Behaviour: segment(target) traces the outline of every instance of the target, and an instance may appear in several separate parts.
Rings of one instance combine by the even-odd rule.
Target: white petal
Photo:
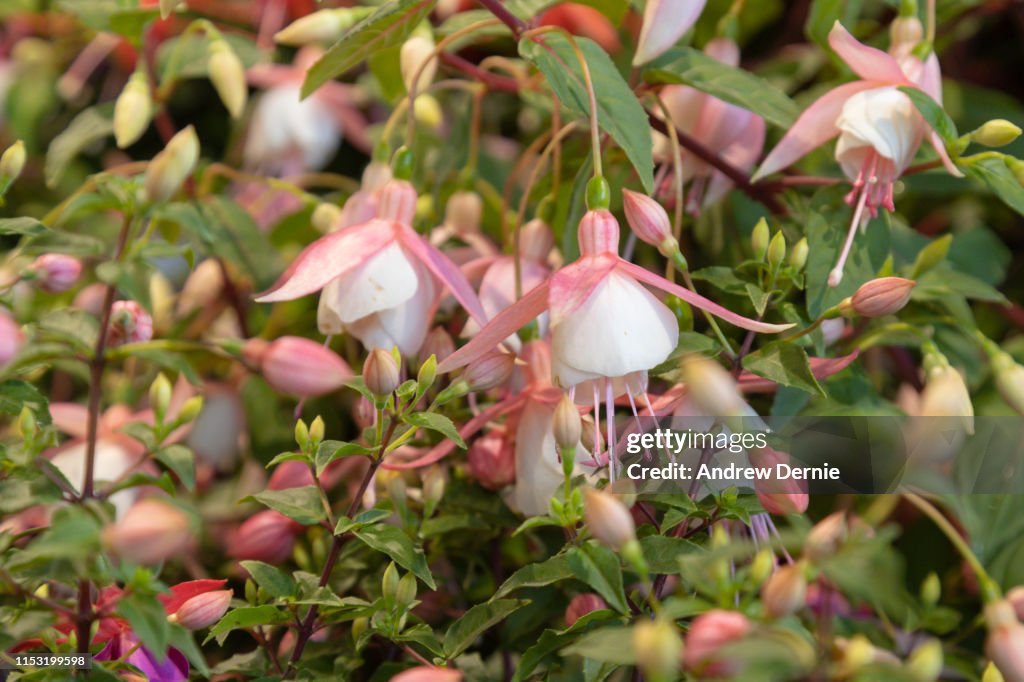
[[[573,380],[585,376],[619,377],[637,371],[647,370],[664,361],[675,348],[678,338],[677,322],[671,311],[644,287],[629,277],[613,272],[605,279],[582,305],[552,329],[552,367],[556,383],[566,387],[578,382]]]
[[[345,325],[344,329],[357,338],[368,348],[380,348],[389,349],[395,346],[405,355],[415,355],[422,345],[428,332],[435,308],[438,291],[436,284],[431,274],[417,264],[416,269],[419,283],[413,296],[406,301],[394,307],[379,311],[366,317]]]
[[[417,290],[419,278],[411,260],[396,241],[381,250],[360,267],[354,269],[331,282],[325,288],[321,298],[342,323],[350,323],[377,312],[398,306],[413,297]]]
[[[128,451],[116,443],[101,440],[96,443],[93,476],[94,482],[104,481],[111,482],[123,476],[134,463],[134,459]],[[82,489],[85,479],[86,444],[82,442],[65,449],[53,457],[51,462],[64,476],[77,492]],[[109,498],[116,508],[118,517],[122,516],[133,503],[138,495],[138,489],[134,488],[117,492]]]
[[[515,273],[514,262],[511,257],[504,257],[497,260],[488,268],[481,281],[479,292],[479,299],[488,319],[491,319],[511,305],[515,300]],[[523,261],[521,271],[521,290],[524,295],[543,282],[549,273],[548,268],[540,263],[529,261]],[[464,327],[461,335],[468,338],[478,333],[480,326],[471,318]],[[546,335],[548,315],[545,313],[538,318],[541,338]],[[517,348],[518,338],[513,334],[505,341]]]
[[[848,176],[855,178],[866,153],[873,150],[879,155],[893,161],[899,173],[906,168],[912,160],[920,144],[924,131],[923,122],[909,98],[894,87],[885,87],[859,92],[850,97],[844,105],[836,126],[841,130],[836,152],[837,160],[842,164]]]
[[[519,512],[527,516],[539,516],[548,513],[549,501],[563,483],[564,477],[562,466],[558,458],[552,427],[554,408],[535,401],[528,401],[521,414],[516,433],[515,447],[516,465],[516,479],[512,494],[511,503]],[[577,449],[576,462],[590,461],[590,454],[581,445]]]

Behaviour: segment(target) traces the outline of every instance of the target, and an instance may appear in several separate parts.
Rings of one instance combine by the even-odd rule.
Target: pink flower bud
[[[316,483],[307,465],[299,461],[285,461],[276,466],[267,484],[267,490],[281,490],[312,485]]]
[[[277,391],[303,397],[315,397],[338,389],[353,376],[349,367],[337,354],[322,345],[311,340],[299,337],[285,336],[272,341],[266,348],[260,359],[260,369],[266,381]]]
[[[114,347],[131,343],[138,343],[148,341],[153,338],[153,322],[151,316],[135,301],[125,300],[127,301],[116,301],[112,306],[109,326],[107,334],[107,342],[109,346]]]
[[[796,612],[806,604],[807,584],[801,564],[791,564],[780,567],[762,587],[761,594],[764,610],[767,616],[774,618],[779,618]]]
[[[1008,601],[1002,600],[986,605],[985,616],[989,630],[985,647],[986,653],[1007,682],[1024,682],[1024,627],[1018,619],[1013,606]]]
[[[399,367],[391,353],[385,350],[377,348],[372,350],[364,363],[362,375],[367,389],[376,396],[383,397],[389,395],[399,386],[400,380]]]
[[[714,657],[722,647],[745,637],[750,630],[750,623],[744,615],[738,612],[715,609],[698,616],[692,623],[685,639],[685,657],[686,665],[690,670],[702,672],[714,677],[728,677],[736,675],[739,671],[727,661],[715,661]]]
[[[1013,607],[1019,620],[1024,620],[1024,585],[1011,588],[1006,594],[1005,598]]]
[[[542,263],[546,261],[554,246],[554,238],[550,226],[540,218],[534,218],[520,228],[519,235],[520,254],[523,259]]]
[[[6,310],[0,308],[0,367],[6,366],[19,353],[25,342],[25,337],[23,331],[16,321],[11,318]]]
[[[619,224],[613,215],[607,210],[593,210],[585,213],[579,224],[578,231],[578,238],[581,256],[594,256],[607,253],[617,254],[619,242]]]
[[[805,512],[809,503],[806,481],[792,479],[778,480],[774,477],[767,480],[758,479],[753,483],[759,500],[768,513],[778,515],[784,515]],[[768,468],[775,472],[778,464],[788,464],[791,458],[786,454],[767,447],[750,451],[749,455],[752,465],[761,468]]]
[[[460,682],[463,677],[460,671],[452,669],[433,666],[418,666],[404,671],[392,677],[390,682]]]
[[[156,564],[185,552],[192,542],[192,534],[188,517],[182,510],[168,503],[155,499],[143,499],[129,508],[122,519],[104,530],[104,541],[114,554],[134,563],[145,564]]]
[[[455,346],[451,337],[443,327],[434,327],[427,336],[419,352],[420,359],[426,360],[433,355],[438,363],[440,363],[455,351]]]
[[[908,302],[916,282],[912,280],[896,277],[882,277],[870,281],[860,286],[851,299],[852,308],[859,316],[873,318],[894,314],[901,310]]]
[[[804,547],[804,554],[812,561],[818,561],[832,556],[846,539],[848,532],[848,526],[845,514],[841,512],[835,512],[817,523],[808,534]]]
[[[228,543],[227,554],[239,560],[257,560],[272,564],[282,563],[291,555],[296,533],[301,531],[301,526],[278,512],[271,510],[266,510],[257,513],[242,523]]]
[[[567,627],[571,627],[581,618],[589,613],[607,608],[607,604],[599,595],[592,593],[586,593],[574,596],[567,608],[564,616]]]
[[[445,214],[445,223],[451,227],[457,234],[463,234],[479,232],[483,210],[483,203],[479,194],[469,191],[457,191],[451,195],[446,205]]]
[[[76,294],[72,303],[72,307],[92,314],[99,317],[102,312],[107,285],[100,283],[94,283],[83,288]]]
[[[618,499],[613,494],[587,487],[584,491],[584,513],[586,522],[591,532],[598,540],[614,549],[620,549],[635,538],[635,524],[629,509]]]
[[[463,373],[461,378],[468,383],[472,391],[484,391],[504,384],[510,377],[514,366],[515,360],[514,356],[509,353],[500,352],[496,351],[488,354],[469,364]]]
[[[42,290],[51,293],[61,293],[70,289],[82,274],[82,266],[81,262],[70,256],[62,254],[45,254],[38,257],[30,267],[36,277],[35,282]]]
[[[411,225],[416,212],[417,193],[414,187],[409,182],[402,180],[389,180],[380,191],[380,196],[378,208],[378,214],[381,219],[395,221],[407,225]]]
[[[623,189],[623,204],[627,221],[635,234],[641,240],[656,247],[664,253],[678,249],[678,245],[671,232],[671,225],[669,217],[662,205],[651,197],[640,193]]]
[[[175,622],[189,630],[199,630],[210,626],[220,620],[229,607],[233,594],[232,590],[216,590],[197,595],[189,599],[173,614],[168,617],[169,622]]]
[[[497,431],[492,432],[476,440],[470,447],[467,453],[467,470],[469,475],[476,480],[486,489],[497,491],[515,482],[515,454],[513,445],[503,432]]]

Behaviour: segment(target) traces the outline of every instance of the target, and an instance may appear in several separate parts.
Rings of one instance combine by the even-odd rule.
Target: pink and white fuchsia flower
[[[479,324],[486,320],[486,315],[476,295],[459,269],[442,253],[411,228],[417,196],[411,184],[402,180],[390,180],[380,191],[377,218],[322,237],[305,248],[275,285],[255,299],[260,302],[290,301],[323,288],[318,319],[324,333],[349,332],[369,348],[398,348],[404,354],[413,355],[419,350],[429,329],[442,287],[447,286],[458,301]]]
[[[920,89],[941,105],[942,98],[940,66],[934,53],[923,61],[912,54],[902,34],[908,20],[902,20],[890,54],[860,43],[837,21],[829,35],[829,42],[833,49],[861,79],[837,87],[824,95],[804,111],[790,130],[765,160],[755,176],[755,180],[785,168],[828,141],[837,136],[836,159],[854,185],[846,201],[855,208],[849,231],[837,263],[828,278],[829,286],[838,286],[858,226],[866,223],[867,215],[876,216],[879,207],[894,211],[893,185],[911,163],[924,138],[928,138],[946,169],[955,176],[962,176],[950,158],[941,139],[919,114],[908,96],[897,88],[904,87]]]

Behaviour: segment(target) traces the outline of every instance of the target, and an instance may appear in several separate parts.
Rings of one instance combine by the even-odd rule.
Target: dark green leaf
[[[401,530],[393,526],[379,524],[361,528],[354,531],[356,537],[373,549],[387,555],[402,567],[413,572],[423,583],[432,589],[436,587],[422,550]]]
[[[281,623],[289,621],[291,617],[287,611],[279,609],[276,605],[267,605],[237,608],[229,612],[217,623],[211,627],[207,640],[215,637],[221,645],[231,630],[248,628],[258,625],[268,625]]]
[[[923,248],[918,254],[910,275],[910,279],[917,279],[923,274],[929,271],[944,261],[952,243],[954,235],[948,234],[935,240]]]
[[[643,554],[652,573],[663,574],[675,574],[680,572],[680,564],[679,557],[699,549],[699,546],[685,539],[658,535],[650,535],[640,539],[640,543]]]
[[[595,542],[589,542],[579,547],[571,549],[568,555],[569,567],[575,577],[591,587],[613,608],[622,613],[629,612],[624,591],[621,565],[617,555],[608,548]]]
[[[157,450],[155,454],[157,460],[169,468],[178,478],[188,491],[194,491],[195,485],[195,453],[189,448],[180,444],[172,444]]]
[[[135,593],[129,593],[117,602],[118,611],[130,624],[134,633],[139,639],[141,643],[158,657],[165,656],[170,635],[166,612],[161,602],[152,596]]]
[[[401,44],[411,33],[417,24],[429,14],[436,0],[396,0],[382,6],[370,16],[350,28],[309,70],[302,86],[302,96],[306,97],[324,84],[366,60],[375,53]]]
[[[608,133],[624,151],[636,170],[642,184],[648,192],[653,191],[653,164],[651,135],[646,113],[637,98],[606,53],[590,39],[577,37],[576,41],[588,65],[597,102],[599,126]],[[563,105],[580,117],[589,117],[590,106],[579,61],[569,41],[562,34],[546,34],[541,42],[523,38],[519,46],[519,52],[542,72]]]
[[[518,589],[530,587],[539,587],[551,584],[574,577],[574,573],[569,564],[568,554],[560,554],[538,563],[528,564],[515,572],[499,587],[492,599],[498,599],[510,594]]]
[[[240,562],[242,566],[250,575],[259,587],[265,589],[270,596],[274,598],[292,597],[297,594],[298,587],[291,575],[275,567],[260,561],[248,560]]]
[[[7,380],[0,383],[0,413],[17,417],[26,405],[33,413],[37,422],[42,425],[49,425],[51,421],[47,399],[34,385],[24,381],[14,380]]]
[[[811,371],[806,351],[794,344],[779,341],[771,343],[755,352],[744,357],[742,363],[744,368],[756,375],[775,381],[781,385],[801,389],[810,393],[826,394]]]
[[[465,448],[466,445],[452,421],[443,415],[435,413],[420,412],[410,414],[404,417],[404,421],[410,425],[435,431],[440,433],[457,444],[461,448]]]
[[[647,82],[684,84],[757,114],[769,122],[784,129],[791,127],[799,113],[798,107],[783,91],[761,78],[741,69],[729,66],[693,48],[679,47],[671,50],[644,70],[644,77]]]
[[[40,330],[71,343],[84,352],[91,354],[95,346],[98,334],[98,321],[93,315],[81,310],[66,308],[51,312],[41,319],[38,325]]]
[[[603,628],[586,633],[576,642],[562,650],[563,655],[577,655],[595,660],[624,665],[630,665],[636,662],[632,641],[632,629],[628,627],[613,626]]]
[[[837,20],[845,26],[852,26],[859,16],[860,8],[862,4],[861,0],[813,0],[805,26],[805,34],[824,49],[829,50],[828,36]]]
[[[317,524],[325,519],[325,513],[321,499],[316,486],[310,485],[279,490],[266,490],[244,499],[254,500],[294,520],[301,525],[308,526]]]
[[[321,443],[316,454],[316,466],[317,476],[319,477],[327,466],[334,461],[346,457],[369,454],[373,451],[357,443],[329,440]]]
[[[368,509],[356,515],[355,519],[350,519],[344,516],[339,519],[334,530],[334,534],[338,535],[378,523],[392,515],[391,511],[383,509]]]
[[[902,86],[898,89],[908,97],[931,128],[937,132],[947,148],[955,145],[959,137],[955,124],[943,108],[924,91],[914,87]]]
[[[0,235],[11,235],[38,236],[48,231],[48,228],[42,223],[34,218],[26,217],[18,217],[16,218],[6,218],[0,219]]]
[[[444,649],[446,656],[450,659],[456,658],[472,645],[474,641],[490,628],[504,620],[509,615],[529,602],[524,600],[500,599],[473,606],[454,623],[448,629],[444,638]]]
[[[979,180],[989,187],[1004,203],[1018,213],[1024,216],[1024,189],[1013,173],[1000,158],[989,158],[963,164],[962,169],[968,176]]]

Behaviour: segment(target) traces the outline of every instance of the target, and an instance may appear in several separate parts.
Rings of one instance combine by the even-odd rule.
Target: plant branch
[[[518,40],[522,32],[528,28],[528,24],[517,17],[506,8],[501,0],[478,0],[479,4],[489,11],[512,31],[514,37]]]

